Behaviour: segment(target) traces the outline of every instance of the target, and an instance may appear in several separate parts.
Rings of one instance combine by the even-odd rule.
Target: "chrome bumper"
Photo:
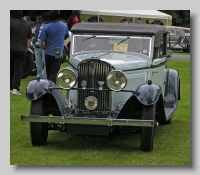
[[[145,120],[127,119],[122,119],[104,118],[94,118],[72,117],[54,116],[41,116],[31,115],[29,116],[25,115],[21,115],[21,121],[32,122],[45,122],[50,123],[69,124],[83,124],[96,125],[100,125],[115,126],[113,125],[122,126],[135,126],[150,127],[154,127],[154,120]]]

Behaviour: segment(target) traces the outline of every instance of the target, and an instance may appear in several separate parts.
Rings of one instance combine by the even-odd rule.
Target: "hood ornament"
[[[99,85],[99,90],[103,90],[103,86],[105,82],[103,81],[97,81]]]

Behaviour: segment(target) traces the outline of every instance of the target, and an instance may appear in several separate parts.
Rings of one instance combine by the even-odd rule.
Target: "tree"
[[[190,28],[190,10],[157,10],[162,12],[168,14],[172,16],[172,25],[175,26],[179,26],[186,27]]]
[[[41,15],[41,10],[23,10],[23,16],[29,16],[31,19],[31,21],[36,21],[37,17]],[[72,14],[72,10],[60,10],[60,19],[63,19],[61,20],[66,21],[71,14]]]

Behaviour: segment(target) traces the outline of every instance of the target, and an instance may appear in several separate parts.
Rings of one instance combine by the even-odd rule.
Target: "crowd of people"
[[[67,25],[59,21],[60,10],[41,10],[41,21],[39,21],[35,29],[34,38],[32,32],[30,25],[23,17],[23,10],[11,10],[10,13],[10,92],[14,95],[21,95],[20,90],[21,80],[21,76],[27,53],[28,49],[32,42],[34,46],[34,51],[37,70],[37,74],[41,78],[50,80],[56,84],[56,75],[60,69],[61,61],[61,57],[56,55],[58,50],[60,54],[63,53],[64,45],[64,40],[69,38],[69,31],[74,24],[81,22],[78,10],[74,10],[72,14],[67,21],[68,21]]]
[[[134,23],[134,21],[132,21],[129,17],[126,21],[126,23]],[[140,17],[139,16],[137,23],[139,24],[143,24],[143,23]],[[146,19],[146,24],[150,24],[148,19],[147,21]]]

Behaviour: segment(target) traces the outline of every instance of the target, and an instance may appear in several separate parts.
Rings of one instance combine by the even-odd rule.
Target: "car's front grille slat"
[[[108,89],[107,85],[106,84],[106,78],[107,74],[111,71],[111,66],[107,63],[103,62],[99,60],[93,59],[89,59],[91,60],[86,60],[80,63],[78,67],[78,87],[81,88],[82,88],[81,82],[84,80],[87,82],[87,88],[97,88],[98,90],[99,86],[98,81],[104,81],[103,89]],[[79,90],[78,93],[78,109],[81,110],[88,110],[85,108],[84,101],[89,95],[95,96],[98,100],[98,105],[96,109],[93,111],[100,112],[108,112],[109,105],[110,101],[109,96],[109,91],[103,91],[99,90],[92,92],[94,91],[86,90]]]

